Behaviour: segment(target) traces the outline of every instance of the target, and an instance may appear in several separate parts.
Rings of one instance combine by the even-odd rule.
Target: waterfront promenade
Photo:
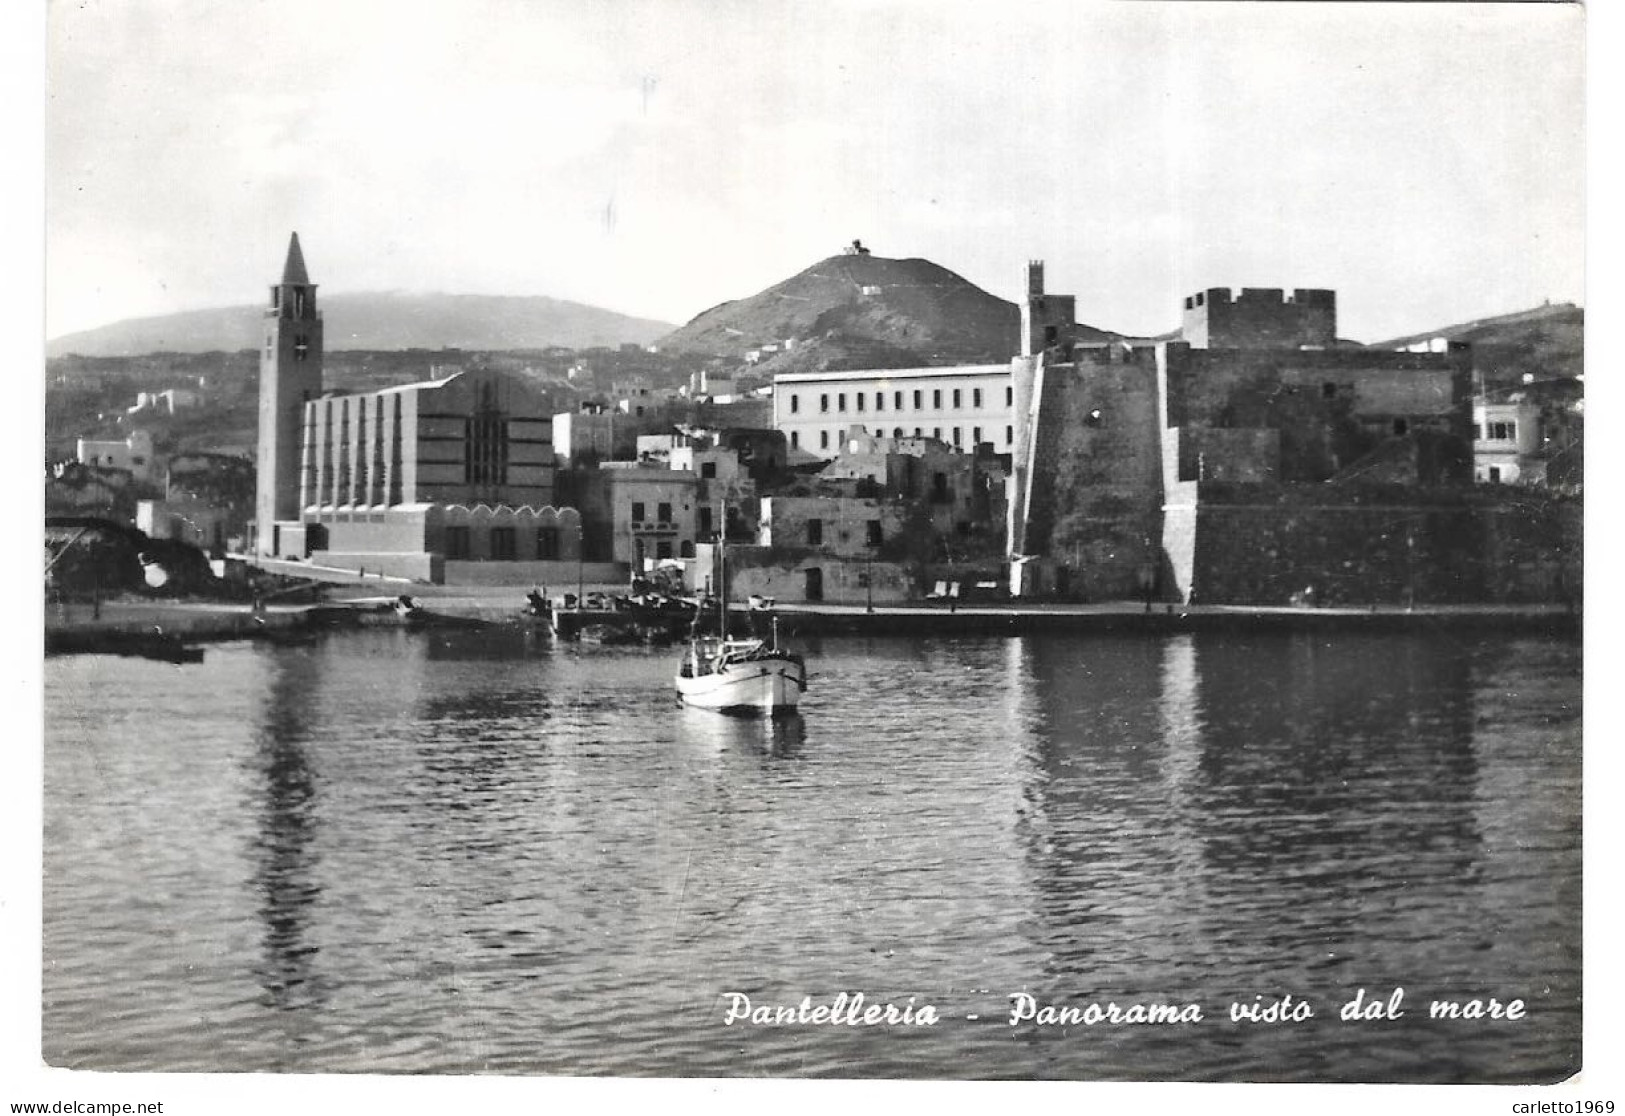
[[[1442,628],[1578,634],[1581,616],[1558,605],[1510,604],[1326,607],[1155,604],[1148,610],[1140,600],[1096,603],[996,602],[952,607],[940,604],[867,605],[860,603],[780,604],[775,611],[782,635],[889,635],[931,637],[1067,632],[1083,634],[1172,633],[1190,631],[1424,631]],[[94,635],[161,631],[195,641],[246,638],[334,623],[344,605],[355,606],[358,617],[407,591],[432,615],[497,625],[535,624],[537,620],[524,614],[525,590],[517,587],[380,586],[375,582],[332,586],[323,604],[270,604],[257,615],[249,604],[130,599],[46,605],[44,622],[47,645],[60,649],[94,649]],[[734,615],[747,622],[765,613],[750,614],[736,607]],[[613,592],[617,586],[588,586]]]

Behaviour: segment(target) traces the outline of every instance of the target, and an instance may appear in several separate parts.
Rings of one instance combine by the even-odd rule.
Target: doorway
[[[804,600],[811,602],[818,602],[824,599],[822,568],[810,568],[803,571],[805,577],[804,590]]]

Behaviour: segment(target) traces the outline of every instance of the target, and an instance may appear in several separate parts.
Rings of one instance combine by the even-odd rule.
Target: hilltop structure
[[[984,447],[998,453],[1012,453],[1016,447],[1016,385],[1012,363],[981,363],[939,367],[848,370],[782,374],[774,377],[774,426],[786,433],[792,448],[826,460],[836,457],[849,440],[856,437],[935,439],[966,453]],[[1045,289],[1043,260],[1028,262],[1026,298],[1020,308],[1018,334],[1006,337],[1006,352],[1017,351],[1016,364],[1048,349],[1067,355],[1080,345],[1098,344],[1099,332],[1075,321],[1076,296],[1049,294]]]

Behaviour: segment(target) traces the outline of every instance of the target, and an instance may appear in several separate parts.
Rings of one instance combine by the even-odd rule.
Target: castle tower
[[[1040,260],[1028,260],[1027,292],[1021,308],[1020,356],[1029,357],[1055,346],[1071,346],[1075,322],[1075,295],[1048,295],[1045,291],[1044,262]]]
[[[1029,260],[1027,268],[1027,292],[1021,308],[1021,356],[1028,357],[1043,350],[1042,339],[1035,337],[1037,323],[1042,320],[1044,303],[1044,264],[1042,260]]]
[[[281,281],[270,288],[270,302],[264,313],[259,385],[259,424],[255,553],[275,557],[282,552],[277,524],[298,521],[304,404],[322,394],[323,325],[316,303],[316,285],[310,283],[296,231],[291,238]]]

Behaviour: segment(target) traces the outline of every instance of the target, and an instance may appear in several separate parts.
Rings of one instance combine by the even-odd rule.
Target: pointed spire
[[[308,286],[310,283],[302,253],[297,232],[293,232],[291,238],[281,283],[285,285],[293,285]]]

